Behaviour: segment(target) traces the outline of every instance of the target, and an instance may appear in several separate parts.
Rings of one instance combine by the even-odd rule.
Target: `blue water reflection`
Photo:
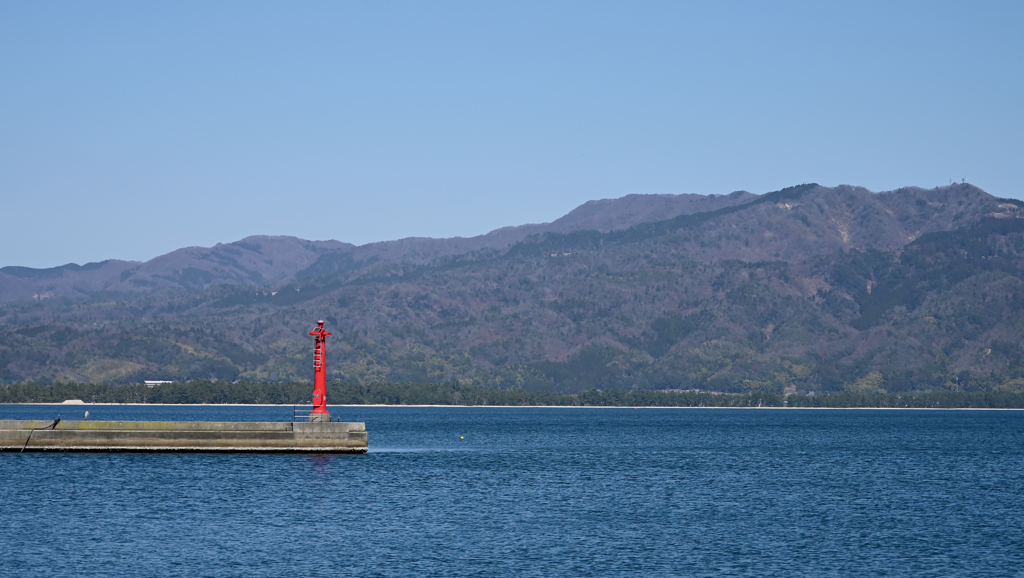
[[[330,407],[336,418],[367,423],[371,452],[362,456],[163,454],[0,454],[0,574],[283,575],[319,573],[365,575],[659,575],[834,576],[1012,575],[1024,565],[1024,412],[942,411]],[[76,419],[88,409],[91,419],[290,421],[291,407],[91,406],[0,406],[0,418]]]

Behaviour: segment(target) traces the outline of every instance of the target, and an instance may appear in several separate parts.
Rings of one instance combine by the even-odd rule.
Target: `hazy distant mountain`
[[[742,204],[757,197],[753,194],[741,191],[726,195],[630,195],[622,198],[590,201],[551,223],[533,224],[502,228],[477,237],[441,239],[411,237],[393,241],[374,243],[323,255],[316,265],[303,272],[305,277],[352,269],[381,262],[405,262],[425,264],[439,258],[486,250],[502,251],[534,235],[545,233],[569,233],[581,230],[594,230],[602,232],[626,229],[645,222],[662,220],[678,216],[699,213]]]
[[[287,236],[252,236],[229,244],[219,244],[212,248],[194,247],[183,248],[143,263],[115,260],[80,265],[72,264],[46,269],[19,267],[0,267],[0,302],[28,299],[83,296],[98,291],[134,291],[162,287],[178,287],[192,291],[223,284],[273,287],[293,280],[298,272],[310,267],[321,256],[328,255],[323,264],[335,269],[356,264],[402,261],[425,263],[440,257],[463,254],[484,249],[505,249],[531,235],[547,232],[564,233],[584,229],[604,231],[627,228],[642,222],[711,210],[744,202],[756,196],[749,193],[737,192],[727,196],[677,195],[634,195],[612,200],[590,201],[552,223],[503,228],[478,237],[445,239],[411,238],[357,246],[336,241],[309,241]]]
[[[292,237],[253,236],[233,243],[219,244],[212,248],[194,247],[183,248],[143,263],[117,260],[111,260],[79,266],[72,264],[46,269],[35,269],[24,267],[0,267],[0,302],[22,299],[39,299],[88,295],[100,291],[138,291],[161,287],[177,287],[189,290],[198,290],[217,284],[243,284],[272,285],[287,282],[299,271],[307,267],[325,252],[344,250],[354,246],[335,241],[307,241]]]
[[[859,187],[823,187],[811,183],[759,196],[741,192],[723,196],[635,196],[587,203],[552,223],[502,229],[470,239],[411,239],[360,246],[284,238],[255,237],[208,249],[186,248],[145,263],[110,262],[45,270],[5,268],[0,279],[0,380],[125,382],[145,379],[309,379],[311,349],[307,333],[315,319],[326,318],[332,333],[328,365],[333,377],[363,381],[469,381],[490,385],[571,391],[599,387],[788,391],[1024,388],[1024,202],[999,199],[969,185],[872,193]]]

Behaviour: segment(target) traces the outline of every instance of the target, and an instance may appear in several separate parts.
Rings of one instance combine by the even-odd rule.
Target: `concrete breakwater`
[[[141,452],[252,452],[306,453],[366,453],[368,444],[367,433],[363,422],[196,422],[138,421],[13,420],[0,420],[0,451],[88,451],[107,452],[118,451]]]

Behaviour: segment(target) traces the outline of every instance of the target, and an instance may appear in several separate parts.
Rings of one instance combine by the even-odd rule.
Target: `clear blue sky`
[[[40,267],[113,258],[145,260],[183,246],[228,242],[258,233],[363,243],[409,236],[470,236],[508,225],[550,221],[588,200],[637,193],[725,193],[742,189],[759,194],[802,182],[861,185],[877,191],[911,185],[932,187],[963,178],[998,196],[1024,198],[1024,2],[478,2],[4,2],[0,12],[0,264]]]

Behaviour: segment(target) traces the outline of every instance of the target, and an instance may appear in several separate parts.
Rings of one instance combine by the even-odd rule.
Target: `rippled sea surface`
[[[331,413],[347,421],[366,421],[371,452],[356,456],[209,454],[0,454],[0,575],[46,575],[430,576],[455,575],[585,576],[1024,576],[1024,412],[944,411],[334,407]],[[80,419],[86,409],[93,419],[291,421],[292,407],[0,406],[0,418]]]

